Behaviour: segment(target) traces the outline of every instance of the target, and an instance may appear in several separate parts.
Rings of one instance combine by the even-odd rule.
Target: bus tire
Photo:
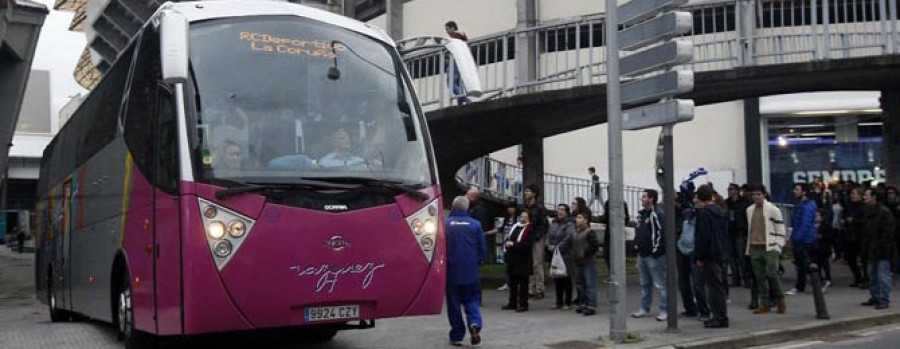
[[[155,336],[140,331],[135,329],[132,299],[132,288],[128,273],[124,272],[121,278],[121,282],[116,293],[116,298],[115,302],[116,308],[114,323],[117,333],[117,338],[124,343],[126,349],[138,349],[151,348],[155,347]]]
[[[57,301],[55,293],[53,283],[54,285],[52,272],[48,274],[47,295],[50,318],[51,322],[68,322],[71,318],[68,312],[64,310],[57,308]]]

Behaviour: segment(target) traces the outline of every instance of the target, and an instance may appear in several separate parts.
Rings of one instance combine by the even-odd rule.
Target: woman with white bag
[[[575,226],[573,221],[570,217],[570,209],[568,205],[560,204],[557,208],[557,218],[549,227],[546,244],[548,250],[552,255],[550,266],[550,274],[554,281],[556,292],[556,304],[554,309],[570,310],[572,305],[572,295],[573,291],[572,276],[575,270],[574,261],[571,251],[571,242],[575,232]]]

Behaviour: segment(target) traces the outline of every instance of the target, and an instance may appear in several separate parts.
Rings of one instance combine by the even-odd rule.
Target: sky
[[[75,80],[73,75],[75,67],[84,48],[86,41],[84,33],[68,31],[68,27],[74,15],[73,12],[51,10],[55,0],[33,0],[46,5],[51,12],[45,19],[41,32],[31,69],[50,70],[51,111],[53,118],[57,117],[59,109],[69,101],[69,97],[77,94],[87,92]]]

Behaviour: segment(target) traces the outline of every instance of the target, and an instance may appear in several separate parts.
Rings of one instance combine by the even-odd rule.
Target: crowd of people
[[[751,288],[751,302],[746,307],[757,315],[787,312],[787,297],[809,293],[808,276],[812,269],[820,279],[823,293],[835,284],[831,275],[832,265],[847,265],[854,279],[846,285],[870,291],[860,305],[883,309],[889,308],[893,273],[900,273],[900,199],[896,187],[844,181],[830,185],[797,183],[792,189],[795,200],[789,217],[785,217],[784,210],[771,202],[765,186],[729,184],[725,198],[710,183],[694,188],[693,183],[682,183],[676,199],[676,251],[666,251],[666,218],[657,191],[648,188],[641,195],[641,207],[635,223],[634,251],[640,276],[641,302],[633,318],[651,317],[654,293],[659,293],[660,300],[655,320],[664,321],[668,318],[667,304],[666,253],[677,253],[678,287],[684,310],[680,315],[700,319],[708,329],[729,327],[728,306],[729,287]],[[501,309],[519,312],[529,311],[529,299],[545,298],[545,279],[552,279],[555,287],[555,310],[572,310],[587,317],[598,313],[598,257],[604,258],[609,268],[609,231],[601,241],[591,227],[592,213],[585,198],[575,196],[569,204],[559,203],[552,215],[541,205],[540,188],[533,184],[524,188],[524,205],[508,202],[503,219],[495,225],[480,201],[478,189],[472,188],[466,195],[467,215],[478,223],[478,235],[498,242],[502,250],[499,254],[505,264],[505,283],[498,290],[509,292],[508,302]],[[785,292],[781,286],[783,270],[781,259],[786,252],[792,255],[797,277],[792,288]],[[448,270],[452,265],[453,254],[448,252]],[[448,218],[448,246],[451,232]],[[599,221],[609,222],[603,214]]]

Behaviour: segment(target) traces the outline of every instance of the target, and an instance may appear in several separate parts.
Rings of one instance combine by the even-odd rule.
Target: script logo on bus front
[[[324,244],[329,247],[335,251],[341,251],[350,246],[350,242],[341,236],[337,236],[337,235],[325,240]]]
[[[345,275],[363,275],[361,283],[361,289],[367,289],[373,281],[376,271],[385,267],[385,263],[378,263],[369,262],[365,263],[354,263],[342,266],[335,266],[328,264],[322,264],[318,266],[309,265],[305,266],[298,264],[290,266],[290,270],[296,273],[298,277],[310,276],[311,277],[318,277],[315,287],[315,292],[319,293],[324,290],[328,293],[332,293],[339,280]]]

